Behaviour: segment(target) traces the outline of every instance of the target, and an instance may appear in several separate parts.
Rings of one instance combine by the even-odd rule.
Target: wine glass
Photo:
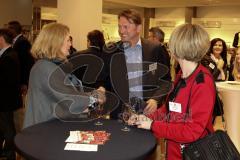
[[[104,124],[100,121],[101,116],[102,118],[103,105],[97,104],[97,105],[95,109],[97,117],[97,123],[96,121],[95,125],[99,126]]]
[[[130,104],[126,103],[122,105],[122,120],[124,124],[124,128],[120,129],[123,131],[127,131],[126,132],[130,131],[130,129],[127,125],[127,123],[129,119],[134,112],[134,110],[132,106]]]
[[[141,99],[137,97],[132,97],[130,100],[132,108],[135,110],[135,113],[140,114],[144,114],[144,109],[146,105],[144,101]]]

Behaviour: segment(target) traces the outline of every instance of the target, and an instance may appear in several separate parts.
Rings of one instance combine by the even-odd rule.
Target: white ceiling
[[[104,8],[122,8],[121,5],[122,3],[125,7],[132,6],[141,7],[152,8],[171,7],[188,7],[207,6],[217,6],[236,5],[240,5],[240,0],[103,0],[104,2]],[[114,3],[117,3],[117,5],[114,5]]]

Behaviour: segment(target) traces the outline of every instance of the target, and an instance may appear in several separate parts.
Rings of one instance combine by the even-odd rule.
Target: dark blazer
[[[16,52],[10,47],[1,55],[0,60],[0,112],[14,111],[15,110],[22,106],[21,103],[20,84],[20,67],[18,57]]]
[[[34,63],[34,59],[31,54],[30,49],[31,51],[31,45],[29,41],[22,35],[16,40],[16,41],[13,46],[13,48],[17,51],[20,63],[21,69],[21,84],[28,85],[28,83],[30,71]]]
[[[239,41],[239,34],[240,32],[236,32],[238,33],[235,33],[233,42],[232,46],[236,48],[238,47]]]
[[[106,66],[104,65],[101,71],[96,80],[97,81],[92,83],[84,81],[83,78],[85,72],[87,68],[86,66],[80,68],[74,71],[73,73],[77,78],[81,80],[84,86],[93,88],[97,88],[101,86],[105,87],[108,91],[109,89],[109,84],[107,84],[106,78],[108,74],[106,71]],[[74,54],[70,55],[69,59],[70,58],[73,58],[74,56],[81,55],[90,55],[95,56],[99,58],[104,62],[106,61],[107,56],[108,55],[99,50],[101,49],[99,49],[94,47],[89,47],[88,49],[77,52]],[[90,69],[96,69],[97,65],[96,63],[94,67]],[[87,61],[86,63],[88,63]]]
[[[170,89],[172,84],[170,83],[171,79],[169,67],[170,59],[168,55],[166,55],[162,47],[159,45],[154,44],[147,40],[141,38],[142,50],[142,61],[147,63],[142,65],[143,69],[143,75],[142,82],[144,91],[142,96],[145,97],[145,100],[152,98],[156,100],[161,103],[163,95],[168,93],[169,89]],[[112,88],[115,93],[119,96],[121,101],[125,102],[129,102],[129,91],[128,78],[124,78],[127,74],[127,70],[125,56],[123,50],[117,49],[112,56],[110,67],[110,76]],[[155,71],[149,71],[150,65],[155,63],[155,61],[163,65],[158,66]],[[119,107],[112,113],[112,117],[115,119],[120,110]],[[121,49],[121,42],[116,46]],[[160,88],[156,88],[157,85]]]

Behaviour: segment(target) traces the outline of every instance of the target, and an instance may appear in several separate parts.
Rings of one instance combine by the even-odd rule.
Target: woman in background
[[[205,67],[209,69],[209,70],[213,75],[214,79],[217,81],[223,81],[227,79],[227,49],[225,41],[219,38],[212,39],[210,47],[207,53],[203,58],[201,62]]]
[[[240,48],[238,48],[236,52],[236,56],[234,61],[234,65],[232,73],[233,77],[235,81],[240,81]]]
[[[99,88],[99,91],[92,92],[99,98],[95,98],[95,96],[89,93],[84,93],[81,87],[81,81],[79,80],[73,75],[71,73],[70,63],[68,63],[67,57],[69,54],[70,44],[70,33],[69,29],[66,25],[58,23],[52,23],[46,25],[41,31],[34,43],[32,47],[32,53],[33,57],[37,60],[30,73],[29,85],[26,104],[27,106],[24,123],[24,128],[42,122],[50,120],[54,118],[64,119],[69,118],[73,118],[73,113],[80,113],[84,111],[88,106],[96,102],[101,104],[105,102],[104,88]]]

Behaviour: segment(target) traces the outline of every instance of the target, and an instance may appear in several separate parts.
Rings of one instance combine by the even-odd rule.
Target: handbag
[[[210,133],[210,131],[206,128],[207,132],[208,130],[208,135],[196,141],[186,145],[180,145],[182,150],[182,156],[184,160],[240,160],[240,155],[238,151],[229,137],[226,131],[225,121],[224,118],[223,111],[220,107],[219,109],[220,114],[222,117],[222,122],[224,126],[225,131],[219,130],[215,131],[214,133]],[[222,105],[219,103],[222,103],[217,95],[219,94],[216,95],[215,106],[213,107],[219,107]],[[215,83],[214,82],[215,87],[216,92],[217,91]],[[187,106],[187,111],[189,108],[189,106]]]
[[[192,143],[183,149],[183,159],[186,160],[240,160],[240,155],[238,151],[225,131],[219,130],[218,130],[213,133],[207,135],[207,136]]]

